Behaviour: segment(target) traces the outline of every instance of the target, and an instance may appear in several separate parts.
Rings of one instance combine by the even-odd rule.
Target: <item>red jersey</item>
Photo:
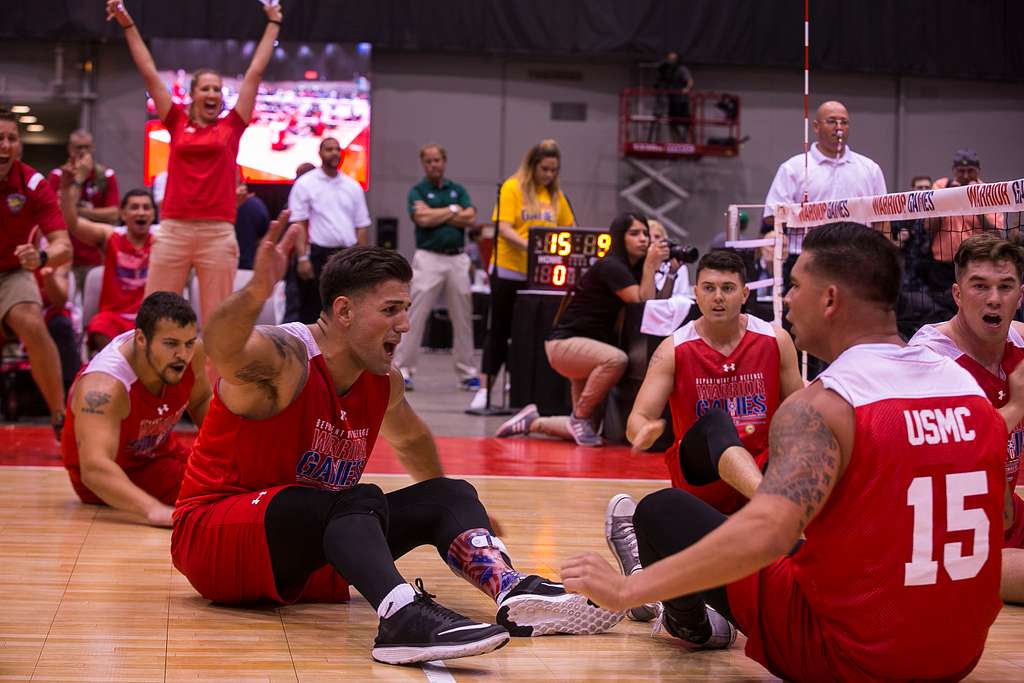
[[[211,125],[199,126],[190,120],[184,106],[174,104],[163,122],[170,135],[170,145],[166,194],[161,210],[164,217],[181,220],[202,220],[234,222],[236,211],[236,161],[241,137],[247,126],[234,109]]]
[[[997,408],[1003,407],[1009,401],[1009,387],[1007,377],[1024,358],[1024,339],[1019,332],[1011,326],[1008,331],[1007,340],[998,376],[993,374],[973,358],[964,352],[948,337],[939,331],[935,325],[925,325],[911,339],[910,344],[924,346],[941,355],[951,358],[970,373],[993,405]],[[1005,469],[1006,480],[1011,488],[1015,487],[1018,479],[1021,453],[1024,446],[1024,421],[1015,427],[1008,441]]]
[[[1003,421],[968,373],[951,361],[919,346],[864,344],[847,349],[817,379],[853,407],[855,419],[853,451],[841,480],[805,532],[807,540],[792,557],[794,576],[818,622],[829,625],[828,641],[848,665],[882,679],[932,679],[968,670],[982,653],[989,627],[1001,609],[1000,591],[1003,491],[1006,430]]]
[[[767,450],[770,421],[780,403],[780,355],[774,327],[760,318],[746,314],[746,333],[728,357],[715,350],[700,337],[693,321],[674,332],[675,356],[675,382],[669,401],[676,441],[665,455],[674,487],[688,489],[678,463],[679,442],[696,420],[712,408],[720,408],[730,413],[742,443],[756,457]],[[718,497],[698,494],[710,504],[728,514],[735,509],[724,510]],[[722,486],[723,493],[732,488]]]
[[[66,229],[56,196],[40,173],[21,161],[14,161],[6,178],[0,181],[0,271],[9,271],[22,267],[14,253],[16,246],[27,243],[33,228],[38,225],[45,236]]]
[[[97,178],[95,166],[84,181],[81,191],[81,200],[84,205],[94,208],[103,208],[120,205],[120,196],[115,171],[107,166],[103,168],[101,176]],[[73,249],[73,264],[78,265],[98,265],[102,263],[103,255],[100,249],[93,245],[81,241],[72,233],[70,237]],[[60,187],[60,181],[63,171],[60,167],[50,171],[47,181],[54,193],[59,193]]]
[[[307,350],[308,368],[305,386],[288,407],[274,417],[262,420],[252,420],[235,415],[225,406],[216,393],[195,443],[185,474],[175,514],[176,527],[196,508],[229,496],[285,485],[299,485],[331,490],[345,490],[358,483],[372,451],[390,399],[390,377],[363,372],[353,386],[343,395],[338,394],[319,348],[307,326],[301,323],[289,323],[279,327],[303,341]]]
[[[156,459],[175,456],[179,445],[173,430],[188,405],[195,379],[191,363],[186,369],[182,381],[174,385],[164,385],[161,394],[155,395],[143,386],[128,361],[121,352],[123,345],[132,343],[134,329],[117,336],[92,359],[76,378],[92,373],[101,372],[112,376],[121,382],[129,395],[130,413],[121,423],[116,463],[130,476],[133,470],[146,467]],[[70,408],[75,388],[74,384],[68,394],[68,407],[61,442],[61,448],[64,464],[75,488],[82,487],[75,433],[75,417]]]
[[[103,279],[99,302],[99,311],[107,311],[118,314],[130,320],[134,320],[144,297],[150,257],[153,241],[153,232],[148,235],[142,247],[136,247],[128,237],[126,228],[118,228],[113,231],[107,241],[105,251]]]

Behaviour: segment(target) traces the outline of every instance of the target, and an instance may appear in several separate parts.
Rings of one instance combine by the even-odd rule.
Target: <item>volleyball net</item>
[[[748,264],[748,287],[757,294],[748,301],[748,307],[781,324],[786,280],[806,234],[817,227],[839,221],[851,221],[873,226],[898,246],[903,256],[904,270],[897,316],[901,333],[908,338],[924,324],[948,320],[957,312],[950,290],[954,280],[953,257],[963,240],[975,234],[992,233],[1008,238],[1019,238],[1024,207],[1024,179],[926,190],[772,206],[775,229],[758,239],[739,239],[739,215],[746,211],[751,225],[760,225],[765,205],[731,205],[726,209],[727,246],[739,250]]]

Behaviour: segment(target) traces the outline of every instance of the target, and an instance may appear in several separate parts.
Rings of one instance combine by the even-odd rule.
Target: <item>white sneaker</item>
[[[638,555],[637,543],[633,521],[633,515],[636,509],[636,502],[629,494],[621,493],[613,497],[608,503],[605,520],[605,535],[607,543],[617,561],[623,574],[628,576],[642,570]],[[649,622],[659,616],[660,604],[655,602],[630,609],[627,614],[628,618],[635,621]]]
[[[485,386],[476,391],[469,405],[469,409],[474,410],[481,410],[486,407],[487,399],[487,390]]]

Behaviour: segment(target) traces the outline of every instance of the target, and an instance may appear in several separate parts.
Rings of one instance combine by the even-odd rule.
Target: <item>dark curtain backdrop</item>
[[[611,54],[656,55],[674,48],[688,63],[803,67],[803,4],[802,0],[396,0],[285,0],[284,40],[349,43],[365,41],[385,50],[571,56]],[[811,0],[812,69],[858,71],[985,80],[1024,81],[1024,3],[1020,0],[863,0],[859,2]],[[257,0],[125,0],[145,37],[227,39],[256,39],[265,21]],[[103,0],[0,0],[0,39],[43,40],[121,40],[117,28],[104,22]]]

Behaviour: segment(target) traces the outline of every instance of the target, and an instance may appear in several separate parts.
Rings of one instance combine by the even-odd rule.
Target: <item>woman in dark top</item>
[[[573,409],[572,416],[540,418],[535,404],[527,406],[500,427],[496,435],[503,437],[537,432],[574,441],[581,446],[601,446],[602,441],[595,428],[595,418],[599,417],[604,399],[621,378],[627,366],[627,354],[616,346],[620,314],[627,303],[639,303],[655,297],[654,276],[662,262],[668,258],[668,246],[665,240],[651,246],[646,218],[633,214],[622,214],[610,226],[612,244],[606,256],[593,265],[569,294],[570,298],[545,344],[545,350],[551,367],[572,382]]]

